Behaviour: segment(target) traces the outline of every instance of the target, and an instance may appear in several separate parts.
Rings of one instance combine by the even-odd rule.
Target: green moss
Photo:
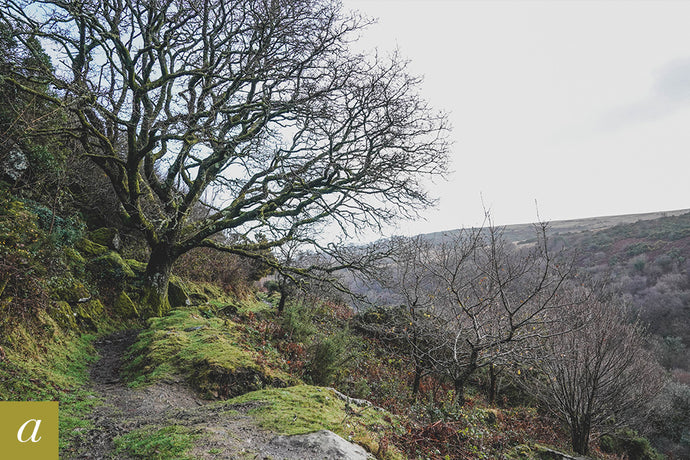
[[[65,329],[70,330],[77,330],[77,325],[75,315],[69,303],[65,301],[58,301],[54,303],[54,307],[52,310],[51,315],[56,321],[60,325]]]
[[[90,240],[97,244],[107,247],[114,250],[118,250],[120,245],[119,239],[119,232],[114,228],[103,227],[93,231],[88,234]]]
[[[150,460],[161,460],[176,459],[180,460],[193,459],[185,454],[193,447],[193,441],[200,436],[189,428],[178,425],[174,425],[161,428],[150,426],[134,430],[126,434],[119,436],[114,439],[117,454],[125,454],[135,458]]]
[[[350,405],[338,397],[332,389],[305,385],[279,389],[269,389],[248,393],[230,400],[226,403],[230,409],[234,405],[250,402],[260,403],[255,409],[250,410],[249,414],[257,420],[261,427],[275,431],[285,435],[303,434],[325,429],[330,430],[345,438],[361,444],[372,452],[378,452],[379,433],[385,429],[399,430],[399,421],[387,412],[371,407],[358,407]],[[396,458],[399,454],[392,450],[386,453],[386,458]]]
[[[172,276],[169,282],[168,291],[168,299],[172,308],[188,306],[192,303],[191,302],[184,283],[177,277]]]
[[[130,268],[134,271],[136,275],[140,276],[145,273],[147,264],[143,262],[141,262],[135,259],[125,259],[125,261]]]
[[[113,304],[113,309],[115,314],[123,318],[137,318],[139,315],[138,309],[132,300],[127,294],[127,293],[122,290],[115,300]]]
[[[73,278],[70,274],[63,276],[53,276],[47,283],[50,291],[51,297],[59,301],[65,301],[71,304],[75,304],[84,299],[91,297],[91,294],[83,282]]]
[[[5,348],[7,359],[0,361],[0,400],[57,400],[62,396],[62,389],[78,387],[88,380],[88,367],[96,358],[96,353],[91,344],[95,336],[85,334],[78,338],[70,333],[64,333],[48,318],[44,318],[46,328],[50,328],[50,341],[44,336],[39,338],[37,334],[27,330],[21,325],[14,330],[8,340],[13,346]]]
[[[91,301],[80,303],[72,307],[78,325],[87,330],[96,331],[105,326],[106,319],[104,314],[105,310],[102,304],[99,300],[91,300]]]
[[[99,279],[103,281],[121,282],[128,278],[132,279],[136,277],[134,272],[119,254],[113,251],[110,251],[93,259],[87,263],[87,268]]]
[[[157,318],[150,318],[147,330],[141,333],[131,352],[133,359],[126,371],[135,385],[152,382],[161,379],[169,378],[173,375],[183,375],[196,389],[209,396],[221,397],[240,394],[244,392],[269,386],[283,386],[292,379],[282,369],[282,362],[271,363],[260,360],[257,352],[251,349],[242,340],[240,327],[232,321],[216,317],[207,317],[197,308],[173,309],[168,316]]]
[[[107,247],[94,242],[88,239],[84,238],[75,244],[76,249],[83,255],[88,258],[97,257],[106,253],[110,250]]]
[[[639,435],[631,429],[625,429],[612,434],[607,434],[602,436],[599,441],[599,445],[603,452],[621,455],[634,460],[656,460],[664,458],[652,447],[647,439]]]
[[[70,268],[78,273],[82,273],[86,262],[85,258],[75,249],[71,247],[63,247],[63,253],[65,257]]]
[[[142,318],[160,317],[168,313],[171,308],[167,294],[163,299],[159,294],[158,290],[154,287],[150,286],[144,286],[141,291],[141,296],[139,312]]]

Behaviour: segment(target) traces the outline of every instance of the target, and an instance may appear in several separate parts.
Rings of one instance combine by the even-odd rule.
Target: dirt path
[[[248,407],[232,407],[200,399],[181,382],[158,383],[141,389],[130,389],[121,379],[120,372],[127,349],[135,342],[138,331],[129,330],[115,333],[101,339],[94,344],[102,357],[92,366],[90,374],[93,390],[100,395],[104,403],[96,407],[90,417],[96,428],[84,432],[74,443],[73,451],[62,454],[65,459],[125,459],[132,458],[119,454],[115,455],[114,438],[138,428],[146,426],[163,427],[173,425],[183,425],[191,428],[202,435],[192,453],[194,457],[205,459],[263,458],[262,449],[275,435],[258,428],[246,414]]]
[[[275,444],[277,434],[258,428],[247,412],[258,403],[235,405],[201,399],[181,381],[159,383],[140,389],[129,388],[121,378],[120,372],[127,349],[136,341],[138,331],[130,330],[115,333],[100,339],[95,345],[101,357],[92,367],[90,374],[93,389],[103,399],[103,404],[96,406],[90,417],[94,424],[94,429],[82,432],[78,440],[74,441],[72,451],[63,453],[61,459],[113,459],[132,460],[130,456],[115,453],[114,439],[137,428],[148,427],[161,428],[172,425],[184,425],[200,435],[188,455],[200,459],[299,459],[332,458],[321,453],[315,455],[313,448],[289,448],[289,454],[284,447]]]

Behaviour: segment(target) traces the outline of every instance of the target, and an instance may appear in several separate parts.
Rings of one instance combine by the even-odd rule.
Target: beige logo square
[[[45,402],[12,402],[0,401],[0,454],[2,458],[22,460],[58,460],[58,402],[51,401]]]

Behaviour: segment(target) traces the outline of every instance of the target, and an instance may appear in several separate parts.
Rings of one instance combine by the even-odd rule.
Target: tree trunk
[[[421,381],[422,373],[422,369],[420,365],[416,363],[415,368],[415,373],[414,380],[412,386],[412,392],[413,400],[416,401],[419,391],[419,389]]]
[[[167,313],[170,309],[170,304],[168,298],[168,287],[174,259],[172,248],[166,244],[153,247],[148,263],[145,275],[145,281],[144,292],[142,298],[142,311],[142,317],[161,316]]]
[[[465,374],[464,376],[454,379],[454,396],[453,400],[454,404],[460,406],[464,405],[465,400],[464,396],[464,392],[466,380]]]
[[[490,405],[495,405],[497,388],[497,378],[494,365],[490,363],[489,368],[489,388],[488,397]]]
[[[470,355],[468,363],[460,375],[454,377],[454,390],[455,390],[453,403],[462,406],[465,401],[464,394],[465,386],[472,375],[478,368],[477,363],[479,353],[477,349],[473,348]]]
[[[282,288],[280,290],[280,297],[278,307],[278,314],[281,315],[283,313],[288,295],[286,289]]]
[[[589,445],[590,425],[589,420],[586,416],[584,419],[574,419],[571,428],[571,435],[573,451],[579,454],[586,455],[589,449]]]

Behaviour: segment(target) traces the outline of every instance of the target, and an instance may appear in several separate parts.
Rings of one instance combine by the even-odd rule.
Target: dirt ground
[[[104,403],[95,407],[90,417],[95,428],[83,432],[73,444],[71,451],[62,453],[61,459],[116,459],[129,460],[133,458],[115,453],[114,438],[138,428],[146,426],[163,427],[173,425],[187,426],[200,435],[188,455],[200,459],[221,459],[300,460],[323,459],[329,457],[311,450],[289,448],[289,453],[272,443],[278,435],[258,427],[247,413],[258,403],[231,405],[201,399],[181,381],[168,381],[137,389],[129,388],[121,378],[120,373],[126,351],[136,340],[139,331],[130,330],[113,333],[95,343],[101,357],[92,367],[90,374],[92,389],[103,398]]]

